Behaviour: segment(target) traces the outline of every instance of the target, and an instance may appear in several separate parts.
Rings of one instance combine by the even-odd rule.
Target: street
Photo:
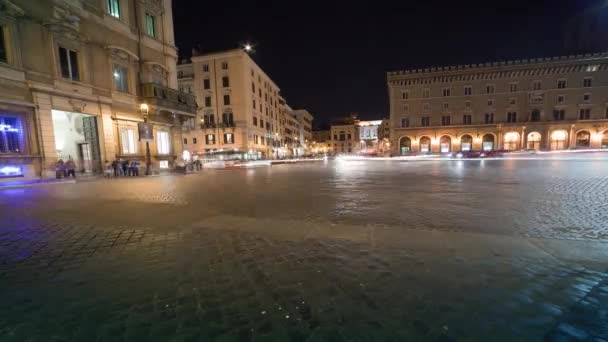
[[[576,160],[365,161],[337,161],[236,170],[205,170],[199,174],[117,179],[0,190],[0,341],[106,341],[110,340],[207,341],[288,341],[523,340],[608,340],[608,164],[603,153]]]

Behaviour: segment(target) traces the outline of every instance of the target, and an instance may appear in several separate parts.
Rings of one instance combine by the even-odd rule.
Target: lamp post
[[[146,140],[146,166],[145,175],[149,177],[151,170],[150,171],[151,164],[151,159],[149,142],[150,141]],[[144,121],[144,125],[148,123],[149,109],[148,105],[146,103],[142,103],[140,106],[140,110],[143,116]]]

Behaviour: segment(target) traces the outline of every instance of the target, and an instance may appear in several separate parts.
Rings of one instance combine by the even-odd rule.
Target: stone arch
[[[584,129],[582,130],[577,131],[575,136],[576,138],[575,142],[575,146],[578,148],[589,148],[591,145],[591,135],[590,131]]]
[[[495,149],[496,145],[496,135],[493,133],[486,133],[482,135],[481,139],[482,147],[482,151],[491,151]]]
[[[526,149],[529,150],[540,150],[541,146],[542,135],[538,132],[534,131],[527,134],[526,141]]]
[[[520,134],[514,131],[510,131],[503,134],[503,149],[509,151],[514,151],[519,150]]]
[[[399,151],[400,155],[402,155],[409,154],[412,150],[412,139],[408,136],[402,136],[399,140]]]
[[[428,136],[424,135],[419,138],[419,151],[422,153],[432,153],[432,139]]]
[[[452,137],[446,134],[441,136],[439,140],[440,152],[443,153],[448,153],[452,151]]]
[[[568,133],[565,130],[559,129],[552,131],[549,138],[550,138],[550,144],[551,150],[563,150],[567,148]]]
[[[460,141],[460,149],[462,152],[466,152],[474,150],[473,149],[473,142],[474,144],[473,134],[469,134],[467,133],[462,135],[461,135],[459,139]]]

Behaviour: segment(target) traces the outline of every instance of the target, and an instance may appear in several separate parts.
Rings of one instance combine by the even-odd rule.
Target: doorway
[[[101,172],[101,162],[97,122],[96,116],[86,114],[56,110],[52,110],[52,117],[55,140],[55,146],[58,160],[60,159],[64,161],[71,159],[75,162],[77,171],[83,173],[97,173]]]

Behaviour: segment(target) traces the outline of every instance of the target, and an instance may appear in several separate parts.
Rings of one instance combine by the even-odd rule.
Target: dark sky
[[[253,58],[281,88],[282,94],[293,108],[305,108],[314,115],[316,125],[353,112],[359,113],[361,118],[380,118],[389,114],[385,72],[416,67],[464,64],[511,59],[550,56],[563,54],[563,26],[565,21],[580,9],[598,2],[593,0],[547,1],[534,0],[474,1],[416,1],[399,0],[400,5],[390,5],[381,1],[285,1],[279,2],[251,0],[247,2],[192,0],[173,0],[176,42],[182,57],[189,57],[193,46],[200,45],[206,52],[234,48],[246,41],[254,42],[256,51]]]

